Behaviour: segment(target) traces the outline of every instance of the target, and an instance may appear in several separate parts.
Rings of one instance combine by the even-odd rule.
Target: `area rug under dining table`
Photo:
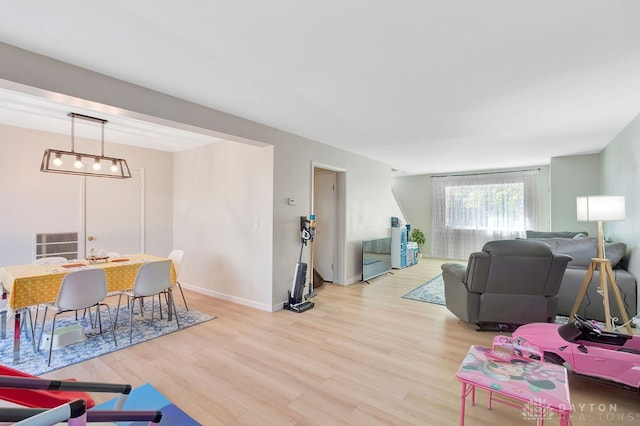
[[[56,320],[56,330],[78,323],[84,328],[87,339],[52,351],[51,366],[47,366],[48,352],[48,346],[34,353],[31,332],[29,328],[23,333],[21,341],[21,357],[19,362],[13,362],[13,327],[9,327],[6,338],[0,340],[0,364],[37,376],[52,371],[163,336],[172,333],[179,331],[175,319],[168,321],[165,312],[163,319],[159,319],[157,311],[152,322],[150,310],[145,309],[144,316],[140,317],[138,309],[134,314],[132,342],[129,341],[129,309],[121,306],[115,331],[117,343],[115,348],[110,329],[110,325],[104,307],[102,318],[103,333],[99,334],[98,328],[92,330],[88,318],[79,318],[77,322],[73,314],[63,315]],[[217,318],[212,315],[192,310],[188,311],[178,305],[177,312],[181,330]],[[45,335],[50,333],[51,321],[46,321],[45,326]],[[41,321],[36,328],[36,342],[40,335]],[[111,307],[111,317],[115,319],[115,307]]]

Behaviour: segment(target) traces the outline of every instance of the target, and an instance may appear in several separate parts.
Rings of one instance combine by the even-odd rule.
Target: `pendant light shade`
[[[43,156],[40,170],[44,172],[88,176],[125,179],[123,178],[131,178],[130,170],[125,159],[110,157],[104,155],[104,126],[107,122],[107,120],[75,113],[69,113],[71,120],[71,151],[66,151],[55,149],[46,149]],[[94,154],[80,153],[75,151],[75,118],[101,123],[101,150],[100,155]]]

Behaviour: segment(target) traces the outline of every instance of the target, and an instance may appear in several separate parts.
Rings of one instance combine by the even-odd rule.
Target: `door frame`
[[[86,203],[87,197],[87,176],[84,176],[82,180],[80,195],[80,227],[81,231],[78,240],[78,254],[84,253],[84,258],[87,258],[86,248],[87,236],[87,207]],[[140,175],[140,242],[139,240],[140,253],[145,253],[145,199],[144,195],[145,191],[145,177],[144,168],[135,167],[131,167],[130,171],[138,171]]]
[[[346,246],[346,189],[347,169],[318,162],[312,160],[310,171],[311,178],[310,199],[310,210],[314,215],[315,169],[318,168],[336,172],[336,214],[337,222],[336,226],[337,238],[335,242],[336,246],[335,248],[337,260],[334,270],[334,284],[346,285],[346,265],[345,256],[347,251]]]

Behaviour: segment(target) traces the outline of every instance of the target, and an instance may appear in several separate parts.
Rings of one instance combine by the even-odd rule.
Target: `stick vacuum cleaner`
[[[292,288],[288,293],[288,302],[284,304],[284,308],[299,313],[310,309],[314,307],[314,303],[304,300],[303,296],[308,267],[307,264],[302,262],[302,256],[304,247],[309,241],[313,241],[315,230],[315,216],[311,215],[310,220],[305,217],[301,217],[301,245],[299,259],[295,267],[293,279]]]

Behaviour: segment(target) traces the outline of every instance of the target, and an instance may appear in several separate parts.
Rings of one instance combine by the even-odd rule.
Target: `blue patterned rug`
[[[403,298],[441,305],[446,305],[444,290],[444,282],[441,274],[423,284],[402,296]]]
[[[23,332],[21,337],[20,362],[14,364],[13,357],[13,334],[12,323],[8,324],[7,337],[0,340],[0,364],[37,376],[55,370],[150,340],[168,334],[179,331],[174,318],[170,323],[166,317],[166,308],[161,321],[156,308],[154,320],[151,322],[151,303],[145,303],[145,312],[142,318],[137,308],[134,313],[132,342],[129,342],[129,309],[121,306],[115,331],[118,347],[114,346],[107,314],[105,308],[101,309],[102,315],[103,334],[99,334],[98,328],[92,330],[88,318],[76,321],[73,313],[61,315],[56,321],[56,330],[78,323],[82,325],[87,339],[52,351],[51,367],[47,367],[48,347],[34,353],[31,337],[31,331]],[[215,318],[215,316],[191,310],[187,311],[179,305],[177,311],[181,330]],[[45,336],[50,334],[51,322],[47,321],[45,325]],[[39,338],[42,327],[40,319],[36,331],[36,339]],[[112,306],[111,314],[114,321],[116,308]]]

